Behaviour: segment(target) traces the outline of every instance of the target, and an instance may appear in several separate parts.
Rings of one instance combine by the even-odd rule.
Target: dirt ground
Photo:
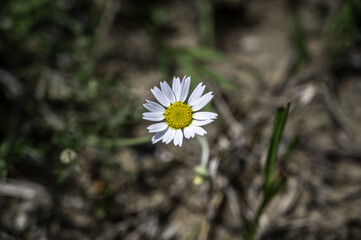
[[[292,1],[252,1],[218,0],[213,2],[214,47],[226,57],[220,61],[204,61],[203,64],[227,78],[237,89],[231,89],[206,77],[200,79],[215,96],[211,107],[219,116],[215,123],[205,127],[211,151],[212,176],[201,185],[193,185],[193,169],[200,161],[201,148],[196,139],[186,140],[181,148],[172,145],[145,143],[133,146],[113,146],[107,149],[90,143],[96,138],[86,138],[86,143],[74,148],[81,171],[73,171],[59,184],[53,170],[59,167],[59,151],[43,155],[42,160],[17,162],[5,181],[0,181],[0,239],[50,239],[59,240],[154,239],[169,240],[173,239],[224,240],[242,239],[247,223],[253,219],[262,196],[263,172],[275,111],[289,102],[291,107],[280,148],[280,156],[296,134],[299,138],[299,143],[289,158],[280,160],[276,169],[287,177],[286,186],[271,203],[261,218],[256,238],[265,240],[298,239],[316,240],[361,239],[361,56],[360,39],[351,43],[339,54],[335,64],[330,67],[326,64],[330,58],[329,47],[333,41],[327,33],[328,20],[325,16],[337,15],[342,5],[339,1],[305,0],[298,7],[307,54],[301,59],[302,45],[298,43]],[[95,76],[86,82],[98,81],[99,76],[115,76],[115,83],[105,89],[110,93],[103,98],[113,98],[112,87],[126,92],[131,103],[130,112],[144,112],[142,105],[146,99],[155,100],[149,89],[163,81],[172,82],[159,69],[158,59],[160,54],[149,27],[129,22],[122,12],[128,6],[126,2],[109,1],[104,10],[101,40],[91,55],[95,63]],[[196,1],[159,1],[156,7],[169,14],[160,31],[166,44],[175,48],[198,47],[202,41],[198,23],[200,19]],[[48,105],[55,114],[75,114],[79,109],[69,105],[78,84],[67,79],[64,83],[56,81],[61,86],[72,89],[69,96],[60,94],[62,87],[55,87],[55,94],[63,100]],[[127,138],[149,136],[146,127],[150,124],[137,115],[117,136]],[[90,106],[76,119],[97,119]],[[176,64],[172,68],[172,76],[192,75]],[[97,115],[113,110],[99,103]],[[64,123],[67,130],[73,126],[71,119]],[[81,125],[75,125],[69,133],[74,133]],[[52,68],[61,75],[66,71]],[[22,74],[14,71],[16,77]]]

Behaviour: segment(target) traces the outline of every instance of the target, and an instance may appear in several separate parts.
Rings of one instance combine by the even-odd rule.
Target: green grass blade
[[[264,172],[265,176],[264,183],[264,189],[268,189],[271,183],[272,174],[273,174],[277,158],[277,154],[279,145],[283,132],[286,122],[289,110],[290,104],[288,104],[286,108],[282,108],[278,110],[274,121],[273,130],[271,138],[267,157],[266,162],[266,164]]]
[[[150,142],[151,138],[150,136],[147,136],[143,137],[134,138],[124,139],[105,139],[101,142],[103,146],[111,148],[112,147],[121,147],[138,145],[143,144]]]
[[[274,179],[271,184],[270,187],[269,193],[268,194],[270,199],[269,201],[280,191],[285,187],[286,181],[286,177],[279,174],[274,178]]]
[[[283,109],[279,109],[276,114],[275,121],[274,119],[273,131],[271,137],[268,153],[266,161],[266,165],[264,171],[265,176],[264,183],[266,189],[270,184],[272,174],[274,170],[274,166],[276,159],[277,151],[276,151],[278,147],[276,139],[276,132],[280,127],[280,120]]]
[[[201,74],[207,77],[211,80],[219,84],[220,85],[225,87],[231,90],[235,90],[238,88],[235,84],[231,82],[226,78],[219,74],[207,67],[201,66],[199,66],[199,70]]]
[[[220,61],[225,59],[225,56],[221,53],[218,51],[214,50],[210,48],[202,47],[191,47],[193,48],[188,48],[184,50],[184,51],[192,57],[198,60],[209,61]]]
[[[187,54],[182,53],[184,52],[179,52],[174,55],[176,61],[179,65],[184,73],[187,73],[187,75],[192,77],[191,86],[191,87],[195,87],[200,81],[200,78],[201,80],[198,70],[197,72],[197,67],[198,67],[194,61],[194,58],[193,58]]]
[[[288,159],[292,153],[294,149],[295,149],[299,142],[299,136],[297,135],[295,135],[292,139],[288,146],[286,151],[280,159],[281,159],[282,162],[284,159]]]

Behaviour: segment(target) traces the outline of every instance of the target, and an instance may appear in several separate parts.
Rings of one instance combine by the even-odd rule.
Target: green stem
[[[209,150],[209,145],[206,137],[202,136],[197,136],[197,140],[199,141],[202,148],[201,164],[200,164],[201,166],[206,168],[208,164],[210,151]]]
[[[248,228],[244,237],[245,240],[253,240],[257,231],[259,225],[259,221],[262,214],[266,208],[270,201],[270,197],[266,196],[264,196],[260,205],[257,210],[256,215],[254,219],[250,224]]]
[[[143,137],[141,137],[126,139],[104,139],[100,140],[100,144],[107,148],[116,147],[121,147],[137,145],[144,144],[150,141],[151,137],[147,136]]]

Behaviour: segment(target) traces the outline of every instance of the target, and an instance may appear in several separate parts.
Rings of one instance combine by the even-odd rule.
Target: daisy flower
[[[153,101],[147,100],[144,106],[149,112],[143,113],[143,119],[151,121],[161,121],[163,122],[153,124],[148,127],[149,133],[156,133],[152,138],[153,144],[162,140],[162,142],[167,144],[173,141],[175,146],[182,146],[183,140],[183,136],[188,139],[193,138],[197,134],[202,136],[208,133],[201,127],[212,122],[218,116],[217,113],[200,111],[204,106],[210,102],[213,97],[212,92],[209,92],[202,96],[205,86],[200,83],[198,85],[190,96],[187,102],[186,101],[188,96],[191,79],[185,76],[181,82],[179,77],[173,77],[172,89],[166,82],[160,82],[160,90],[158,87],[154,87],[151,91],[159,103]]]

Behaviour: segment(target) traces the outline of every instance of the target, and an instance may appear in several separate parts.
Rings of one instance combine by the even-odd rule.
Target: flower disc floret
[[[190,106],[182,102],[176,102],[172,104],[165,110],[165,111],[164,117],[166,122],[169,126],[170,127],[174,129],[182,129],[188,127],[192,122],[193,117],[192,110]]]

